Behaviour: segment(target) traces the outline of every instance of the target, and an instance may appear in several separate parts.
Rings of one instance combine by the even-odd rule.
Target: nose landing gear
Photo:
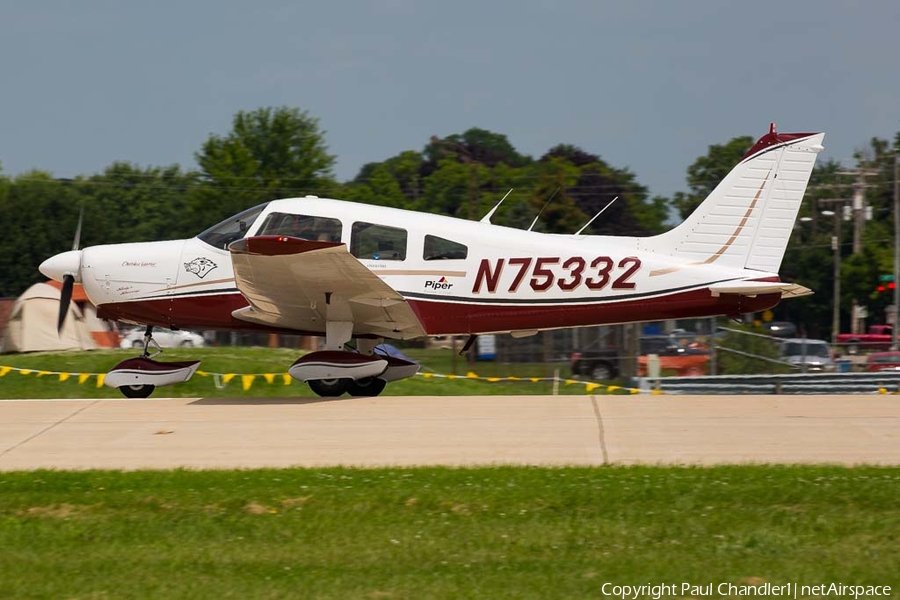
[[[186,381],[190,379],[196,371],[201,361],[163,362],[152,359],[163,351],[152,338],[152,326],[147,326],[144,338],[143,351],[140,357],[127,359],[119,363],[108,372],[104,380],[105,385],[116,388],[125,396],[129,398],[148,398],[158,386],[169,385]],[[151,344],[156,347],[156,351],[151,356],[149,349]]]

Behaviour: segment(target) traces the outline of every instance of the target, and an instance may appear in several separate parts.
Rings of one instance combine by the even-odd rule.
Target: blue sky
[[[687,0],[666,2],[540,1],[408,1],[303,3],[295,0],[146,2],[37,0],[0,3],[0,163],[7,176],[38,167],[60,177],[96,173],[118,159],[144,166],[178,163],[192,169],[195,153],[211,133],[227,134],[234,113],[266,106],[297,106],[319,119],[331,152],[337,156],[336,177],[350,180],[364,163],[383,160],[407,149],[421,150],[431,135],[446,136],[476,126],[504,134],[519,151],[537,157],[557,143],[574,143],[619,167],[631,169],[653,194],[669,195],[685,188],[685,169],[710,146],[738,135],[761,136],[773,120],[782,131],[826,131],[826,156],[852,164],[852,154],[874,136],[891,139],[900,129],[900,80],[896,44],[900,1],[770,1],[738,2]]]

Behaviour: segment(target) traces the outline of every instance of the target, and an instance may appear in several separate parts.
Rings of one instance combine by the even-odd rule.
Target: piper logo
[[[446,277],[441,277],[439,280],[435,281],[434,280],[425,282],[425,289],[442,290],[448,290],[452,288],[453,284],[449,283]]]

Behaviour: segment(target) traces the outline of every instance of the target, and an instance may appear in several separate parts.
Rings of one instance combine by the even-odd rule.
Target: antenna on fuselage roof
[[[549,204],[558,192],[560,188],[558,186],[556,189],[547,201],[543,206],[529,227],[527,231],[531,231],[536,224],[539,218],[545,209]]]
[[[491,224],[490,218],[496,211],[502,203],[508,196],[513,190],[512,187],[503,197],[479,222]]]
[[[612,200],[605,206],[580,229],[573,235],[578,235],[582,233],[586,228],[610,206],[620,197],[617,196]]]

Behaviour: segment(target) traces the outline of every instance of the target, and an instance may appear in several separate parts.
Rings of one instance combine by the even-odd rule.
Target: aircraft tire
[[[129,398],[146,398],[150,396],[155,389],[155,386],[150,384],[142,384],[140,385],[130,385],[120,386],[118,389],[123,395]]]
[[[312,391],[321,397],[338,397],[347,391],[350,380],[346,379],[318,379],[306,381]]]
[[[382,379],[375,377],[370,377],[350,382],[347,387],[347,390],[350,395],[356,397],[374,397],[379,395],[384,389],[387,382]]]

